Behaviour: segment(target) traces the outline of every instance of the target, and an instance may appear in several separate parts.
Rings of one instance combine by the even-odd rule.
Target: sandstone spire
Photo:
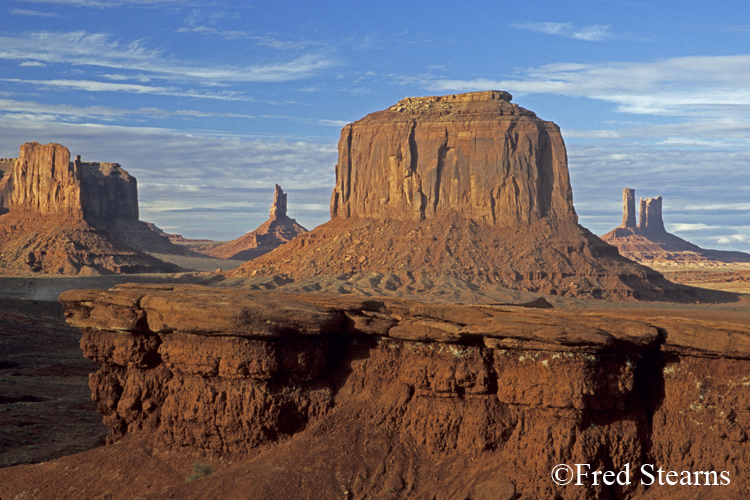
[[[308,231],[293,219],[287,216],[287,195],[277,183],[275,186],[273,203],[270,210],[270,218],[254,230],[243,235],[236,239],[210,249],[204,253],[213,257],[238,260],[250,260],[269,252],[290,241],[300,234]]]
[[[287,212],[287,194],[285,194],[279,185],[275,184],[274,200],[272,206],[270,210],[270,215],[271,219],[275,219],[286,216]]]
[[[635,190],[630,188],[623,188],[623,218],[620,227],[623,228],[633,228],[637,227],[636,224],[635,199]]]
[[[681,262],[679,263],[690,263],[723,262],[723,263],[750,262],[750,253],[704,249],[677,236],[666,231],[662,217],[662,197],[640,199],[639,208],[639,223],[636,227],[632,222],[635,217],[634,210],[634,190],[626,188],[623,192],[624,211],[622,224],[601,237],[604,241],[617,248],[621,255],[646,265]]]

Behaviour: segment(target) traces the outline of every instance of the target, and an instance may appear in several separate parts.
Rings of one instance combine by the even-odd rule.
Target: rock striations
[[[389,109],[374,113],[343,128],[339,145],[339,158],[336,168],[336,180],[331,203],[331,217],[361,217],[396,220],[421,220],[448,212],[455,212],[475,220],[500,226],[511,226],[546,219],[575,221],[565,148],[559,128],[553,123],[540,120],[531,112],[512,104],[510,93],[490,91],[448,96],[404,99]]]
[[[264,256],[247,263],[230,274],[235,277],[283,275],[285,280],[338,275],[350,280],[360,276],[388,277],[395,288],[423,293],[445,293],[439,283],[456,279],[468,287],[501,287],[566,296],[655,299],[688,297],[689,292],[664,280],[660,274],[629,261],[577,223],[567,165],[566,151],[559,127],[514,104],[507,92],[489,91],[455,95],[407,99],[342,128],[335,182],[331,200],[331,221]]]
[[[79,156],[71,163],[69,150],[60,144],[41,145],[33,142],[21,145],[19,159],[0,161],[0,170],[3,176],[0,182],[0,272],[8,274],[28,273],[73,274],[100,274],[138,272],[174,272],[178,268],[147,255],[138,248],[138,238],[116,238],[115,231],[126,231],[133,234],[153,234],[144,224],[138,220],[137,181],[116,163],[84,163]]]
[[[153,498],[338,498],[347,498],[482,499],[553,498],[576,500],[599,498],[679,499],[688,491],[697,498],[747,498],[750,419],[747,373],[750,362],[750,330],[742,316],[719,311],[714,318],[699,319],[651,309],[569,311],[511,306],[438,305],[409,300],[239,291],[193,286],[121,285],[109,290],[70,290],[60,295],[69,324],[82,329],[84,355],[103,366],[89,378],[92,394],[114,441],[131,434],[147,442],[147,448],[217,453],[230,459],[235,471],[180,486]],[[631,466],[631,482],[613,486],[555,486],[549,473],[560,464],[590,464],[592,471]],[[691,473],[689,486],[643,485],[642,464]],[[0,487],[0,495],[18,496],[23,487]],[[96,488],[96,480],[81,479],[81,488]],[[716,471],[716,477],[694,476],[693,471]],[[720,483],[719,474],[726,471],[731,483]],[[63,484],[77,484],[73,474]],[[141,480],[144,493],[151,483]],[[37,487],[27,478],[25,488]]]
[[[273,203],[270,210],[270,218],[256,229],[230,242],[208,249],[205,253],[213,257],[227,259],[250,260],[267,253],[290,241],[299,234],[307,232],[307,230],[293,219],[287,216],[287,195],[276,183]]]
[[[742,252],[710,250],[702,248],[666,231],[662,216],[662,197],[640,199],[639,223],[635,225],[635,189],[625,188],[623,192],[623,221],[621,225],[603,236],[603,240],[619,249],[620,254],[643,264],[665,264],[690,263],[697,264],[750,262],[750,254]]]

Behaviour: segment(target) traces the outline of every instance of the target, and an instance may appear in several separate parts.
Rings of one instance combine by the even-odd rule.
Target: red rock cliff
[[[35,142],[23,144],[20,148],[20,154],[14,168],[12,180],[11,211],[31,211],[43,214],[82,214],[81,194],[80,190],[81,172],[70,160],[69,150],[60,144],[48,144],[43,146]]]
[[[110,430],[111,441],[131,433],[161,447],[209,451],[230,456],[257,456],[260,461],[243,473],[227,496],[291,499],[338,498],[345,486],[351,499],[370,498],[510,499],[521,498],[684,498],[685,489],[664,486],[649,489],[640,484],[640,465],[655,464],[668,470],[727,471],[732,483],[726,487],[689,486],[697,498],[740,498],[750,493],[746,463],[750,456],[747,372],[750,367],[750,328],[720,312],[721,322],[654,315],[633,319],[633,309],[585,313],[509,306],[436,305],[407,300],[261,293],[188,286],[121,285],[109,290],[67,291],[60,296],[70,324],[83,329],[83,354],[103,365],[90,379],[92,394]],[[632,484],[622,487],[556,486],[549,477],[554,465],[588,463],[593,469],[632,466]],[[198,498],[216,490],[206,482],[206,490],[184,492],[177,497]]]
[[[82,179],[81,192],[84,215],[87,219],[100,219],[123,218],[138,220],[139,216],[137,185],[136,178],[132,176],[117,163],[91,163],[81,162],[80,155],[75,160],[76,167],[82,170]]]
[[[331,201],[331,216],[421,220],[442,212],[455,211],[467,217],[504,226],[531,222],[547,217],[575,221],[565,148],[559,128],[553,123],[538,119],[535,114],[512,103],[510,93],[498,91],[485,91],[465,94],[405,99],[385,110],[371,114],[343,128],[339,145],[339,158],[336,168],[336,182]]]

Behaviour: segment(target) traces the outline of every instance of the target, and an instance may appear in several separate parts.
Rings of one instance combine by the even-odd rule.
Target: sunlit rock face
[[[469,218],[503,226],[533,222],[546,217],[576,222],[564,143],[559,128],[554,123],[541,120],[534,113],[511,103],[511,94],[499,91],[486,91],[465,94],[405,99],[385,110],[374,113],[343,128],[339,145],[339,160],[336,166],[336,184],[332,195],[331,217],[364,217],[384,219],[422,220],[447,211],[455,211]]]
[[[82,216],[89,220],[119,218],[138,219],[138,200],[136,179],[116,163],[82,162],[79,154],[71,163],[68,147],[53,143],[45,145],[30,141],[20,147],[19,157],[6,169],[1,190],[8,201],[3,203],[9,210],[45,214],[72,214]]]

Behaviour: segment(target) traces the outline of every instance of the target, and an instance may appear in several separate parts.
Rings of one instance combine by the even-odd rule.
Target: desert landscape
[[[634,189],[623,189],[623,224],[600,238],[578,223],[562,129],[514,103],[509,92],[491,90],[403,99],[341,128],[329,221],[308,231],[287,215],[287,195],[278,184],[269,192],[270,218],[257,229],[227,243],[185,238],[139,220],[137,180],[116,163],[85,163],[60,144],[23,143],[18,158],[1,161],[0,270],[0,499],[45,498],[460,499],[629,499],[748,498],[749,494],[750,426],[750,254],[707,250],[665,231],[661,197],[642,200],[637,224]]]

